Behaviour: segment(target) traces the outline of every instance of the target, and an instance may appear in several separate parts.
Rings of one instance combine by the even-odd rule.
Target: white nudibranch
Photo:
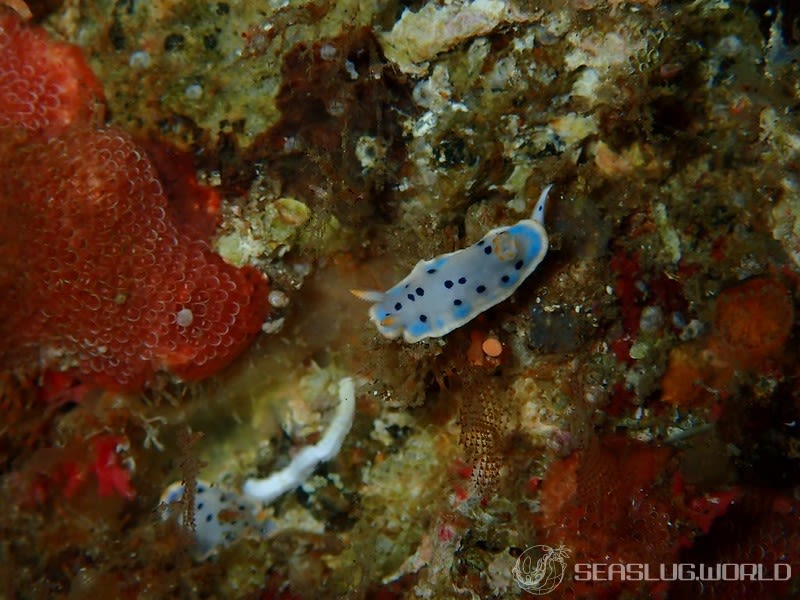
[[[427,260],[421,260],[405,278],[385,292],[366,290],[351,290],[354,295],[373,304],[369,310],[369,317],[383,336],[392,339],[402,336],[409,344],[430,337],[440,337],[467,323],[479,314],[508,298],[537,267],[543,259],[548,249],[548,237],[543,224],[548,195],[552,185],[547,185],[541,193],[530,219],[524,219],[513,225],[492,229],[476,243],[466,248]]]
[[[294,456],[288,466],[263,479],[252,478],[245,481],[243,488],[244,496],[268,504],[281,495],[299,486],[306,481],[320,463],[329,461],[338,454],[344,440],[352,425],[355,411],[355,391],[353,379],[346,376],[338,384],[339,402],[336,412],[324,435],[317,443],[303,448]]]
[[[275,529],[275,524],[263,516],[266,507],[278,497],[300,486],[309,478],[320,463],[329,461],[338,454],[352,425],[355,412],[355,385],[352,378],[346,377],[338,382],[338,404],[334,415],[324,434],[317,443],[303,448],[294,456],[286,467],[263,479],[249,478],[245,482],[241,493],[199,480],[195,487],[193,512],[194,516],[194,554],[199,558],[208,557],[218,549],[228,545],[241,537],[249,536],[264,537]],[[162,517],[166,519],[173,517],[183,524],[183,511],[179,509],[186,489],[182,482],[174,482],[166,488],[161,497]]]

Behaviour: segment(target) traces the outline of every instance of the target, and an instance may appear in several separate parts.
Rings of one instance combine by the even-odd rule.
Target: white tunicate
[[[345,111],[345,107],[344,103],[339,100],[333,100],[328,103],[327,110],[329,114],[335,117],[338,117],[343,115]]]
[[[514,78],[518,76],[518,71],[516,61],[513,56],[506,56],[496,62],[494,67],[485,79],[489,85],[490,89],[495,90],[504,90]]]
[[[356,146],[355,153],[358,160],[363,169],[368,170],[377,167],[385,157],[386,153],[386,149],[381,139],[370,136],[363,136],[358,139]]]
[[[187,308],[183,308],[177,312],[176,317],[176,324],[181,327],[187,327],[191,325],[193,321],[194,317],[193,312]]]
[[[335,46],[329,44],[325,44],[320,47],[320,56],[323,60],[327,61],[331,61],[335,58],[337,54],[337,50]]]
[[[651,333],[660,329],[663,324],[663,314],[661,308],[657,306],[648,306],[643,308],[640,319],[640,329],[645,332]]]
[[[348,59],[345,63],[345,69],[348,74],[352,80],[358,80],[359,76],[354,64]]]
[[[412,131],[412,135],[415,137],[421,137],[425,135],[435,127],[438,121],[436,114],[432,111],[427,111],[413,124]]]
[[[631,347],[629,351],[629,355],[632,359],[636,360],[640,360],[646,357],[649,347],[646,343],[642,342],[635,342]]]
[[[145,51],[138,51],[131,54],[129,58],[129,66],[132,68],[146,68],[150,66],[152,61],[149,53]]]
[[[704,333],[705,329],[703,322],[697,319],[692,319],[680,334],[680,339],[684,341],[695,339]]]
[[[301,145],[298,139],[294,136],[290,136],[283,139],[283,148],[285,152],[292,152],[300,149]]]
[[[285,322],[284,317],[279,319],[271,320],[264,323],[261,328],[264,333],[269,334],[273,334],[278,332],[282,329]]]
[[[278,290],[274,290],[269,292],[268,299],[270,305],[276,308],[283,308],[289,305],[289,297],[283,292]]]
[[[305,277],[309,275],[311,271],[311,267],[310,263],[299,262],[301,263],[296,263],[291,267],[297,276],[301,277]]]
[[[729,35],[720,40],[717,47],[720,54],[727,58],[733,58],[740,52],[743,47],[743,43],[739,37],[735,35]]]
[[[195,100],[201,98],[203,94],[203,89],[201,85],[197,84],[191,84],[185,88],[184,93],[187,99]]]
[[[434,67],[430,77],[422,80],[414,87],[412,94],[415,103],[427,109],[435,111],[440,111],[444,109],[450,101],[452,94],[452,87],[450,81],[449,71],[445,65],[438,64]]]

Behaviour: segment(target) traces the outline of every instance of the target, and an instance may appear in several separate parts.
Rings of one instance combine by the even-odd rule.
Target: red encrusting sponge
[[[87,121],[105,101],[102,86],[86,62],[80,49],[72,45],[54,41],[44,29],[26,25],[17,14],[0,5],[0,128],[9,126],[22,127],[29,130],[63,127],[79,120]]]
[[[24,25],[9,13],[0,16],[0,137],[0,235],[0,368],[76,367],[85,381],[112,389],[141,390],[157,370],[165,369],[184,379],[199,379],[213,374],[234,359],[255,337],[268,312],[266,278],[254,269],[229,266],[188,228],[179,227],[156,171],[147,154],[123,132],[113,128],[99,128],[88,122],[95,109],[84,104],[98,97],[93,78],[76,48],[49,41],[42,30]],[[69,62],[51,57],[72,57]]]

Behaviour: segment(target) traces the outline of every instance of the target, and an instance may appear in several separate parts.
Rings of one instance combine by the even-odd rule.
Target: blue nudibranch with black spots
[[[541,193],[530,219],[524,219],[513,225],[492,229],[478,242],[466,248],[418,262],[410,274],[386,292],[351,290],[357,297],[374,303],[369,310],[369,317],[383,336],[392,339],[401,335],[409,344],[430,337],[440,337],[470,321],[479,314],[508,298],[537,267],[543,259],[548,249],[548,237],[543,225],[548,193],[553,185],[548,185]]]

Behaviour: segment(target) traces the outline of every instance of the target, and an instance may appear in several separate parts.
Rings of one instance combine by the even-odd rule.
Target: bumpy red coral
[[[712,568],[720,564],[759,565],[764,580],[744,578],[739,581],[724,580],[703,582],[703,598],[724,598],[728,600],[749,600],[755,598],[797,598],[797,574],[800,567],[800,501],[794,498],[787,497],[772,490],[753,489],[746,492],[744,496],[722,516],[716,520],[707,535],[699,539],[695,547],[681,555],[682,562],[708,565]],[[698,598],[698,582],[683,581],[671,584],[669,598],[677,600]]]
[[[212,229],[199,226],[202,210],[183,197],[180,211],[174,214],[156,171],[146,153],[125,134],[112,128],[97,128],[91,121],[103,92],[76,47],[51,41],[43,30],[23,24],[14,13],[0,12],[0,285],[0,368],[40,366],[76,367],[86,381],[109,388],[138,390],[162,367],[186,379],[198,379],[214,373],[239,354],[259,330],[268,310],[266,280],[256,270],[229,266],[198,237],[207,238]],[[200,199],[212,228],[219,202],[215,195],[197,192]],[[198,187],[193,179],[170,185],[184,196]],[[191,215],[192,226],[179,227],[177,217]]]
[[[227,265],[202,242],[189,239],[175,227],[166,198],[151,163],[126,134],[110,129],[72,130],[56,138],[34,140],[17,149],[15,167],[4,174],[0,186],[0,237],[5,245],[2,256],[0,309],[6,317],[0,324],[0,365],[30,357],[41,348],[47,361],[59,357],[68,364],[74,362],[96,382],[126,388],[140,388],[155,370],[164,367],[189,380],[213,373],[239,353],[259,329],[266,313],[266,283],[256,271]]]
[[[677,552],[676,534],[669,525],[669,506],[655,490],[670,458],[670,451],[621,438],[612,437],[602,440],[593,448],[579,451],[570,457],[553,463],[544,480],[541,498],[544,525],[553,532],[558,542],[567,544],[582,563],[597,560],[628,562],[641,561],[644,552],[649,560],[666,563]]]
[[[572,552],[576,563],[648,563],[655,569],[658,564],[676,562],[683,547],[690,545],[699,531],[707,531],[713,521],[724,513],[738,495],[738,491],[722,491],[697,497],[687,497],[683,489],[677,490],[671,475],[677,473],[671,450],[620,437],[612,436],[596,441],[590,448],[578,451],[568,458],[552,462],[543,482],[540,498],[542,510],[541,523],[546,533],[544,540],[553,547],[564,543]],[[645,592],[646,583],[618,580],[606,582],[572,582],[573,592],[578,596],[594,593],[602,597],[614,597],[622,590]],[[647,590],[653,598],[664,590],[657,584]]]
[[[30,130],[65,126],[78,119],[85,120],[101,105],[104,97],[101,85],[86,63],[79,48],[71,45],[52,41],[45,30],[25,25],[17,14],[0,6],[0,127],[11,126],[21,126]]]

